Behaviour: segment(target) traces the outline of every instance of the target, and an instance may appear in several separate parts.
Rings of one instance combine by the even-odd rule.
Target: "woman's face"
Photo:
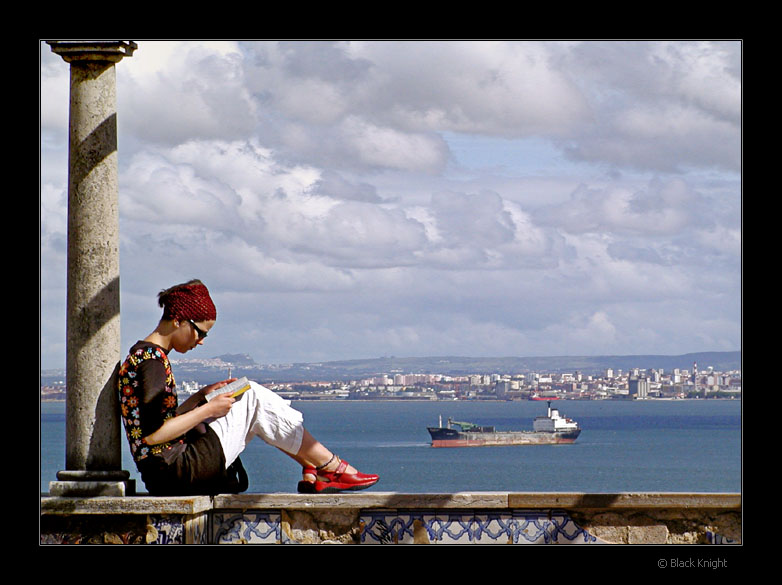
[[[183,319],[178,321],[179,325],[172,339],[173,343],[173,349],[180,353],[185,353],[193,349],[199,345],[203,344],[206,335],[216,322],[214,320],[206,321],[194,321]]]

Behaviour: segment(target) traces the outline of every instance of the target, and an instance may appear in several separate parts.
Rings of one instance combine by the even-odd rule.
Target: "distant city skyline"
[[[161,288],[196,277],[208,284],[218,308],[218,321],[204,346],[186,357],[247,353],[260,363],[320,362],[382,356],[619,355],[733,351],[741,348],[741,41],[666,41],[378,41],[338,42],[138,41],[137,52],[117,65],[121,244],[122,351],[151,331],[160,315],[155,296]],[[41,368],[62,369],[65,363],[65,268],[67,197],[68,64],[40,42]]]
[[[700,357],[714,358],[717,366],[698,367],[696,361],[689,367],[679,367],[671,364],[691,356],[666,356],[667,366],[619,366],[610,363],[613,357],[618,363],[634,357],[603,356],[603,367],[597,372],[592,363],[591,371],[548,369],[539,362],[536,369],[516,369],[508,367],[508,358],[484,361],[482,367],[474,367],[468,374],[467,359],[460,364],[461,373],[456,373],[444,364],[442,370],[414,373],[403,366],[410,360],[396,361],[386,369],[361,369],[360,361],[343,364],[343,370],[333,364],[303,364],[298,368],[260,366],[244,360],[230,361],[243,356],[172,360],[172,365],[181,377],[177,377],[177,392],[184,397],[197,391],[205,385],[226,377],[245,378],[259,382],[286,398],[296,400],[435,400],[472,399],[483,400],[568,399],[579,400],[681,398],[742,398],[742,375],[738,351],[718,354],[696,354]],[[65,378],[61,370],[48,372],[41,386],[42,400],[65,400]],[[366,360],[364,365],[377,364],[376,360]],[[450,361],[451,367],[460,361],[455,358]]]

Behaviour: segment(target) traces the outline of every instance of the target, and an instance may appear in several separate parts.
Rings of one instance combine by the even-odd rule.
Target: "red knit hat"
[[[216,308],[205,285],[196,279],[163,291],[159,295],[159,304],[164,309],[163,320],[189,319],[195,321],[211,321],[216,320]]]

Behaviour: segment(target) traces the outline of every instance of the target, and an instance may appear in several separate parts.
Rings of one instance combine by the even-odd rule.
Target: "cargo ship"
[[[442,419],[439,427],[427,427],[432,439],[431,447],[466,447],[524,445],[563,444],[573,443],[581,433],[578,423],[568,418],[560,416],[558,409],[552,408],[549,400],[547,416],[538,416],[533,420],[533,431],[498,431],[492,426],[482,426],[467,422],[455,421],[449,417],[446,428],[442,426]],[[460,429],[455,429],[451,426],[456,425]]]

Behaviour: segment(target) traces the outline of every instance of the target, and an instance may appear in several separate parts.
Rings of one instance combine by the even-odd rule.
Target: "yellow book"
[[[213,391],[206,395],[206,400],[209,401],[219,395],[230,393],[233,397],[238,399],[245,392],[250,389],[250,383],[246,377],[239,378],[233,382]]]

